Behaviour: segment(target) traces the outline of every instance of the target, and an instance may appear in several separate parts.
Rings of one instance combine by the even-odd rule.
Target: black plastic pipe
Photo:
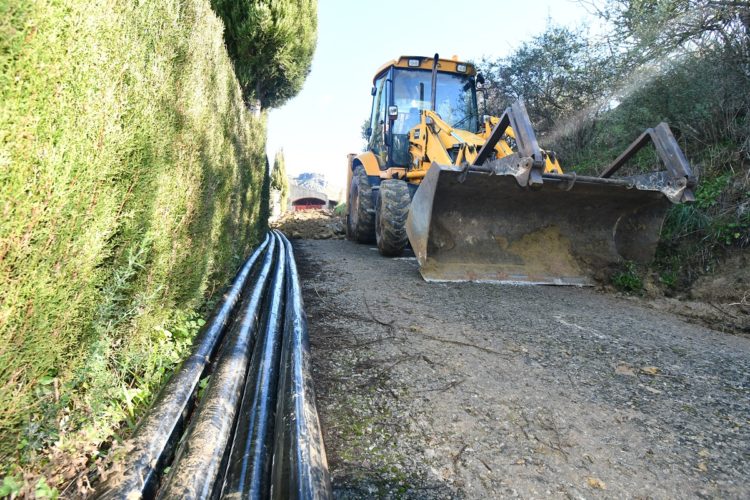
[[[252,356],[241,407],[239,412],[235,435],[229,459],[227,472],[221,496],[225,498],[250,498],[254,499],[267,498],[270,487],[275,415],[281,346],[281,331],[282,327],[285,284],[284,277],[287,255],[279,233],[274,231],[275,236],[279,238],[280,256],[278,262],[279,272],[275,277],[268,294],[265,325]]]
[[[136,469],[127,469],[118,481],[109,480],[115,487],[100,490],[99,496],[111,498],[154,497],[158,483],[157,479],[178,437],[182,436],[171,470],[159,494],[160,498],[265,498],[326,499],[331,498],[331,487],[313,387],[307,327],[297,269],[291,244],[281,232],[273,231],[245,264],[225,296],[225,300],[201,334],[192,355],[167,387],[140,429],[150,422],[151,435],[142,434],[143,446],[126,459],[126,468],[142,459],[143,449],[157,450],[159,443],[166,443],[148,464],[146,475],[139,482],[132,477]],[[190,421],[187,431],[182,434],[200,376],[192,383],[182,372],[202,365],[201,376],[214,354],[225,325],[233,310],[237,311],[223,344],[205,394]],[[154,416],[161,407],[173,412],[173,406],[181,404],[178,424],[171,426]],[[255,267],[251,288],[244,293],[241,307],[235,307],[245,283]],[[187,394],[188,403],[168,399],[166,393],[173,384],[172,394]],[[163,429],[171,429],[169,436],[153,434],[160,424]],[[261,266],[255,266],[263,251],[267,252]],[[128,480],[137,487],[126,487]],[[186,385],[177,385],[181,379]]]
[[[307,324],[297,269],[290,242],[281,234],[287,256],[286,304],[281,364],[280,368],[271,491],[271,497],[277,499],[331,499],[331,487],[324,445],[316,406],[312,375]]]
[[[273,237],[267,233],[265,240],[252,254],[241,268],[216,311],[195,339],[193,352],[163,389],[151,409],[141,422],[130,441],[133,445],[133,449],[125,460],[122,473],[113,474],[97,489],[96,498],[131,498],[152,497],[155,492],[159,472],[169,458],[176,442],[183,430],[184,421],[194,405],[198,384],[215,352],[244,288],[252,268]]]
[[[160,498],[175,498],[204,499],[211,495],[217,479],[222,474],[222,463],[226,449],[230,442],[235,417],[257,329],[258,317],[267,281],[273,269],[273,282],[283,280],[284,248],[278,236],[274,235],[252,291],[243,303],[222,350],[204,396],[177,453],[165,486],[159,493]]]

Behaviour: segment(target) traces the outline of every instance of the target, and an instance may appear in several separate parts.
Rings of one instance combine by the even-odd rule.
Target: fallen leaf
[[[660,373],[662,371],[658,368],[653,366],[645,366],[647,367],[643,367],[640,369],[641,373],[648,375],[654,376]]]
[[[619,363],[615,368],[615,373],[619,375],[633,376],[637,375],[636,374],[632,367],[626,363]]]
[[[699,456],[706,458],[710,456],[710,452],[705,448],[703,448],[698,452]]]
[[[646,386],[642,386],[645,390],[654,394],[660,394],[663,392],[659,390],[651,387]]]
[[[597,478],[592,477],[588,477],[590,478],[587,478],[587,482],[590,487],[594,489],[598,489],[605,490],[606,488],[606,483]]]
[[[702,472],[707,472],[708,470],[707,465],[703,462],[702,462],[698,464],[697,468]]]

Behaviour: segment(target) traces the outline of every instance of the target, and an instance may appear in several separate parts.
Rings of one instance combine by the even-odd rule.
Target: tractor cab
[[[475,83],[476,71],[473,65],[458,61],[456,57],[450,60],[408,56],[402,56],[397,61],[392,61],[381,67],[373,81],[372,95],[373,99],[371,115],[368,130],[368,149],[378,156],[381,169],[393,167],[407,167],[409,163],[409,131],[419,123],[421,110],[434,109],[444,121],[453,127],[475,132],[479,125]],[[436,62],[435,92],[433,97],[433,68]]]

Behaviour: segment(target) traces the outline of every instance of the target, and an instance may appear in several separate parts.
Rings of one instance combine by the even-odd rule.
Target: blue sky
[[[437,52],[443,57],[457,55],[463,60],[500,57],[508,54],[522,42],[542,32],[549,21],[566,26],[575,26],[594,21],[581,4],[573,0],[525,0],[518,2],[503,0],[462,1],[450,0],[411,1],[405,0],[318,0],[318,42],[310,73],[300,94],[278,109],[269,112],[267,152],[271,160],[278,149],[283,148],[288,172],[292,176],[305,172],[323,172],[330,184],[341,186],[345,183],[346,155],[351,152],[360,152],[363,144],[360,135],[361,123],[368,117],[371,104],[370,90],[374,73],[382,64],[401,55],[432,55]]]

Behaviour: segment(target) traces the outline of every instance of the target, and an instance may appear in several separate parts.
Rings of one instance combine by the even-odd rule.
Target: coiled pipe
[[[291,244],[282,233],[273,230],[245,264],[225,296],[225,301],[199,337],[192,355],[168,385],[136,434],[139,445],[126,461],[126,471],[118,481],[111,479],[97,491],[98,496],[109,498],[151,498],[156,495],[162,466],[166,465],[187,418],[191,417],[158,498],[220,498],[331,499],[331,486],[320,425],[315,405],[308,334],[298,273]],[[195,412],[190,415],[196,387],[222,336],[224,326],[235,309],[233,322],[224,340],[206,391]],[[239,308],[235,307],[243,288],[248,288]],[[255,266],[251,287],[244,285]],[[264,252],[262,265],[254,266]]]
[[[285,286],[284,277],[288,257],[280,233],[273,231],[279,242],[279,273],[272,284],[265,313],[265,326],[252,357],[250,369],[248,374],[233,445],[230,455],[226,479],[222,493],[222,498],[248,498],[255,499],[266,498],[270,485],[271,462],[273,454],[274,418],[276,405],[281,347],[281,340]]]

